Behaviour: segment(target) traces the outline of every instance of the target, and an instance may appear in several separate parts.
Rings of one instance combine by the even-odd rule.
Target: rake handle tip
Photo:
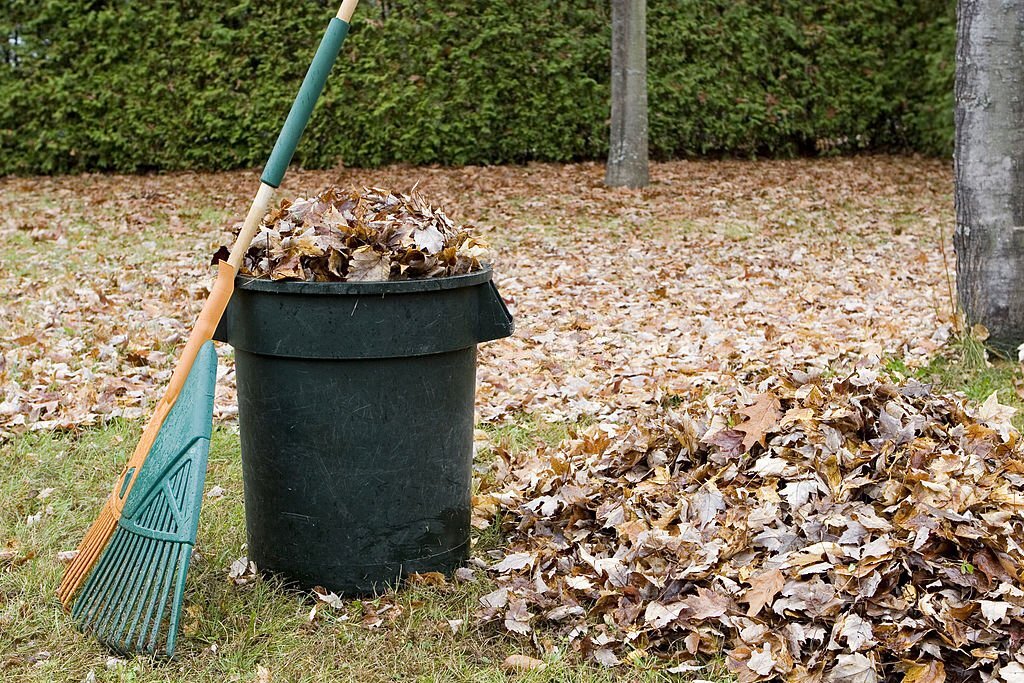
[[[337,18],[348,23],[349,23],[359,0],[344,0],[337,14]]]

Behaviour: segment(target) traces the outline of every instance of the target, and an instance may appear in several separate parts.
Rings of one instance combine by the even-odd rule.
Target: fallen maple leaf
[[[344,607],[344,603],[338,595],[320,586],[316,586],[311,590],[318,600],[326,604],[334,609],[339,610]]]
[[[1006,683],[1024,683],[1024,666],[1019,662],[1012,662],[1000,668],[999,673],[1002,680]]]
[[[502,573],[520,569],[532,565],[534,558],[533,553],[514,553],[508,555],[499,562],[492,566],[492,570]]]
[[[386,255],[382,252],[375,251],[372,246],[364,245],[353,251],[350,259],[348,281],[371,281],[388,280],[390,273],[390,263]]]
[[[696,595],[690,596],[681,602],[687,609],[689,618],[701,620],[718,617],[725,614],[731,603],[729,597],[719,594],[714,590],[698,586]]]
[[[1010,431],[1014,429],[1010,421],[1018,410],[1011,406],[1000,404],[998,398],[998,392],[993,391],[977,410],[977,417],[982,421],[999,432],[1004,441],[1008,440]]]
[[[765,605],[769,605],[782,589],[785,583],[785,578],[782,572],[776,568],[760,572],[749,579],[750,588],[744,593],[740,600],[748,603],[749,607],[747,617],[755,617]]]
[[[648,604],[644,614],[644,620],[653,627],[658,629],[663,628],[677,619],[684,605],[682,603],[678,603],[668,606],[656,601],[653,601]]]
[[[443,587],[447,586],[447,578],[443,573],[434,571],[432,572],[426,572],[409,574],[406,578],[407,582],[411,585],[433,587]]]
[[[532,617],[527,608],[527,604],[525,600],[516,600],[511,603],[505,615],[504,624],[506,629],[522,635],[528,635],[532,629],[529,623]]]
[[[746,663],[747,667],[752,671],[763,677],[767,677],[772,671],[775,665],[775,660],[773,659],[771,649],[769,643],[765,642],[762,649],[754,650]]]
[[[244,585],[250,583],[258,578],[258,571],[254,562],[250,561],[247,557],[244,556],[232,562],[229,569],[228,577],[231,582],[237,585]]]
[[[75,559],[78,555],[80,551],[76,549],[77,550],[66,551],[62,551],[58,552],[56,557],[59,562],[64,563],[68,563]],[[1,552],[0,554],[0,560],[4,559]]]

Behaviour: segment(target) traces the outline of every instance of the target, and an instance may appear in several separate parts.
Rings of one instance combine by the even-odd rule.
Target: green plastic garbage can
[[[477,344],[511,335],[514,323],[487,270],[456,277],[400,281],[336,283],[278,282],[240,278],[214,339],[228,342],[235,351],[248,555],[260,570],[276,573],[300,587],[322,586],[343,595],[369,594],[395,584],[410,573],[432,571],[450,573],[469,557],[476,359]]]

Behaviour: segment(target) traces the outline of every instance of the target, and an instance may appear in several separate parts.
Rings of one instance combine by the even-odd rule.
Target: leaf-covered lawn
[[[1012,651],[1024,630],[1019,578],[1011,569],[1021,531],[1019,444],[1002,405],[969,408],[902,379],[954,374],[940,356],[952,331],[952,177],[945,162],[872,155],[842,160],[675,162],[653,165],[654,185],[640,192],[604,189],[602,167],[593,164],[487,168],[399,168],[293,173],[280,197],[308,196],[330,185],[417,188],[458,221],[478,225],[496,252],[495,279],[517,318],[516,335],[480,349],[475,571],[464,580],[387,595],[374,602],[313,606],[262,582],[238,586],[227,579],[232,562],[244,553],[230,350],[224,348],[217,400],[218,442],[208,487],[220,485],[226,494],[206,501],[199,541],[202,560],[191,576],[184,660],[162,673],[191,677],[292,678],[322,675],[407,680],[502,680],[506,655],[541,659],[545,670],[513,674],[531,680],[719,678],[723,662],[739,680],[972,680],[981,668],[1013,682]],[[0,572],[2,632],[32,613],[0,648],[13,652],[4,672],[40,681],[53,674],[114,680],[162,676],[143,663],[103,665],[103,653],[73,632],[48,595],[60,572],[55,554],[74,545],[113,478],[148,402],[155,400],[213,273],[206,260],[243,213],[257,178],[252,173],[128,177],[29,178],[0,180],[0,284],[4,285],[0,401],[1,456],[15,463],[4,497],[20,502],[3,516],[0,537],[10,557]],[[1019,371],[964,377],[971,398],[983,400],[982,376],[1010,403]],[[850,592],[850,577],[871,583],[871,593]],[[87,444],[122,438],[94,453]],[[328,662],[323,651],[353,652]],[[706,667],[691,672],[690,652]],[[74,645],[55,655],[62,638]]]
[[[754,368],[841,365],[863,354],[906,357],[911,365],[930,356],[947,336],[951,309],[940,239],[952,233],[951,173],[947,163],[900,157],[869,156],[843,159],[754,162],[675,162],[653,165],[653,185],[642,192],[604,189],[602,166],[594,164],[513,167],[399,168],[291,173],[279,197],[308,196],[328,186],[410,189],[417,182],[422,195],[446,208],[455,221],[479,225],[496,251],[496,281],[518,317],[515,338],[483,347],[479,404],[484,421],[525,410],[561,422],[586,414],[604,418],[643,404],[661,392],[684,392],[725,383]],[[5,323],[0,349],[0,434],[94,423],[113,417],[138,417],[173,367],[173,354],[198,311],[214,273],[208,258],[242,217],[257,181],[253,173],[0,179],[0,315]],[[226,369],[216,404],[222,417],[233,410],[233,375]]]

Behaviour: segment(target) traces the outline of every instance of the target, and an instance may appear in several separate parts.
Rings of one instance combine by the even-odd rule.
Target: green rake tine
[[[102,600],[102,596],[106,592],[100,587],[109,586],[108,580],[110,571],[110,567],[99,567],[90,575],[82,595],[91,596],[90,600],[80,600],[75,603],[72,616],[77,619],[82,617],[86,623],[91,622],[97,603]],[[121,553],[126,542],[125,538],[117,538],[112,541],[110,547],[114,552]]]
[[[119,626],[117,633],[122,634],[125,626],[130,624],[131,628],[126,636],[119,635],[117,639],[120,645],[126,649],[131,640],[131,634],[137,625],[138,617],[145,603],[145,596],[150,592],[153,581],[153,566],[160,567],[158,560],[163,551],[162,546],[159,542],[151,540],[147,553],[150,557],[150,561],[147,565],[143,574],[146,579],[137,591],[137,595],[133,596],[132,604],[137,603],[132,620],[126,625]],[[143,523],[151,524],[160,518],[161,509],[151,505],[147,521],[143,519]]]
[[[127,596],[127,600],[110,601],[104,616],[108,618],[101,619],[100,635],[101,639],[112,643],[116,641],[115,635],[119,626],[127,617],[127,613],[130,609],[140,582],[144,580],[144,572],[151,547],[151,540],[143,538],[140,543],[139,564],[134,567],[132,579],[127,590],[122,594]]]
[[[140,618],[153,598],[154,586],[158,581],[166,552],[166,543],[155,543],[156,547],[152,554],[151,561],[146,573],[146,579],[135,600],[135,607],[131,619],[118,630],[118,642],[127,649],[132,649],[131,645],[137,629],[143,625]]]
[[[123,639],[126,644],[132,643],[136,628],[141,626],[140,635],[144,633],[153,609],[154,601],[159,593],[163,575],[163,569],[168,553],[169,543],[161,543],[159,549],[154,555],[155,574],[152,571],[142,600],[140,600],[129,630]],[[144,607],[146,611],[145,620],[140,621]]]
[[[121,645],[130,641],[130,634],[137,624],[137,620],[143,610],[146,598],[151,589],[154,578],[153,573],[154,569],[159,569],[158,559],[162,552],[162,543],[153,539],[147,539],[146,565],[140,575],[140,580],[136,582],[130,599],[123,608],[120,618],[113,630],[112,639]]]
[[[145,607],[146,599],[152,591],[152,585],[155,579],[154,571],[159,572],[162,568],[162,559],[165,554],[165,542],[155,539],[149,539],[150,547],[148,552],[149,561],[143,573],[144,581],[136,587],[130,605],[135,606],[134,613],[131,620],[119,625],[117,629],[118,641],[126,644],[131,641],[131,636],[138,624],[138,619]],[[126,626],[131,626],[127,633],[123,633]]]
[[[190,559],[191,548],[184,547],[180,550],[183,554],[186,550],[189,554],[189,558],[182,558],[179,562],[177,575],[175,585],[175,593],[183,592]],[[168,649],[173,650],[176,640],[179,620],[180,618],[180,610],[171,610],[170,614],[170,618],[168,642]]]
[[[212,342],[207,342],[201,350],[176,403],[158,435],[144,468],[126,499],[124,510],[111,539],[73,606],[72,615],[83,630],[93,632],[100,641],[115,651],[125,654],[145,649],[155,653],[162,648],[167,656],[173,655],[188,563],[194,543],[205,475],[211,425],[208,417],[211,413],[216,376],[216,356]],[[169,609],[172,632],[161,628]]]
[[[148,539],[134,537],[136,550],[131,559],[123,565],[129,568],[130,574],[133,578],[128,592],[130,596],[133,585],[141,574],[141,570],[144,566],[148,549]],[[121,613],[120,600],[108,599],[100,616],[96,617],[100,634],[109,634],[112,620],[117,619]],[[117,581],[112,581],[112,589],[120,587]],[[117,572],[113,575],[117,577]]]
[[[172,583],[172,575],[166,571],[161,578],[160,589],[156,601],[151,604],[150,611],[147,615],[146,626],[140,634],[138,644],[151,654],[155,652],[157,640],[160,634],[160,629],[169,590]],[[145,633],[151,629],[147,624],[152,624],[150,637],[148,646],[145,645]],[[151,613],[155,608],[157,612],[155,620],[151,621]],[[168,545],[167,550],[168,557],[173,551],[173,546]],[[169,649],[173,652],[173,642]]]
[[[93,597],[88,602],[81,599],[75,604],[74,616],[78,617],[79,607],[83,602],[84,623],[93,625],[112,594],[116,585],[115,579],[119,563],[112,562],[108,565],[102,564],[90,579],[82,593],[83,598]],[[121,562],[126,562],[137,552],[137,548],[134,537],[115,538],[115,542],[104,553],[115,551],[113,546],[117,545],[116,552],[110,556],[121,558]]]
[[[98,567],[88,578],[85,587],[90,591],[83,590],[83,595],[94,595],[92,589],[98,582],[102,580],[103,573],[101,571],[102,568]],[[93,600],[80,600],[74,603],[72,614],[72,618],[78,619],[91,608]],[[121,539],[113,539],[110,545],[112,548],[123,542]]]

